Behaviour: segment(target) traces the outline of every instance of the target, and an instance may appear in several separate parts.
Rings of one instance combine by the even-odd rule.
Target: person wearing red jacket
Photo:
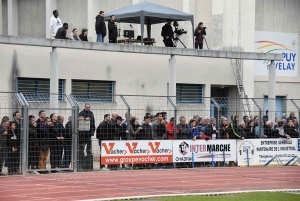
[[[173,116],[170,120],[170,122],[166,125],[167,131],[167,139],[172,140],[174,139],[174,118]],[[176,133],[180,133],[179,132],[176,128]]]

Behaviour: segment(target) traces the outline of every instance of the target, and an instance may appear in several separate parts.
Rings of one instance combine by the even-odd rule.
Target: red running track
[[[63,173],[43,175],[9,176],[0,177],[0,201],[41,201],[45,200],[49,201],[60,200],[66,201],[121,197],[173,194],[204,193],[248,190],[293,189],[300,189],[300,167],[255,167],[245,168],[234,167],[230,168],[201,168],[189,169],[155,170],[123,171],[99,172],[75,173]]]

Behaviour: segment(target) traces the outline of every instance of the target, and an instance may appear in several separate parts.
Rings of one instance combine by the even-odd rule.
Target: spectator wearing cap
[[[139,128],[140,130],[138,134],[136,135],[136,139],[139,140],[149,140],[153,139],[152,136],[152,127],[148,124],[150,124],[150,115],[146,115],[144,118],[144,124],[142,124],[141,128]]]
[[[79,36],[82,42],[83,41],[87,41],[88,43],[88,29],[82,29],[82,32]]]
[[[269,136],[265,135],[264,125],[264,121],[260,121],[260,125],[256,126],[255,129],[255,134],[256,138],[266,138]]]
[[[179,122],[181,122],[176,126],[178,131],[177,139],[188,139],[189,134],[190,130],[187,124],[186,123],[186,118],[184,116],[180,116],[179,118]]]
[[[174,122],[175,120],[173,116],[170,120],[170,122],[166,125],[167,131],[167,139],[172,140],[174,139],[174,129],[176,129],[176,133],[178,134],[179,132],[175,127]]]

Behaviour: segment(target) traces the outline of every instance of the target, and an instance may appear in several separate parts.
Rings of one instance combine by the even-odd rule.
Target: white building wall
[[[286,33],[296,33],[300,34],[300,0],[256,0],[255,30],[257,31],[281,32]],[[291,77],[277,76],[276,79],[277,82],[276,87],[276,95],[280,96],[284,94],[288,98],[300,98],[298,93],[294,91],[300,88],[300,76],[295,77]],[[254,91],[255,97],[261,98],[265,95],[267,95],[268,85],[268,76],[254,76],[255,82],[255,89]],[[298,45],[299,48],[298,53],[300,50],[300,45]],[[300,64],[300,60],[298,60],[298,65]]]

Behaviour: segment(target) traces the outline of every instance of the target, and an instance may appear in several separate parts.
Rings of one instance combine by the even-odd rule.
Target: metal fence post
[[[18,97],[19,101],[22,105],[22,117],[20,122],[21,132],[21,154],[21,170],[23,175],[26,175],[28,171],[28,132],[28,127],[29,121],[28,104],[22,93],[18,94],[15,95]]]
[[[252,100],[256,106],[259,110],[259,124],[258,122],[259,129],[259,133],[261,133],[261,128],[260,123],[262,119],[262,110],[260,106],[255,99],[252,99]]]
[[[79,110],[79,106],[75,105],[76,106],[72,106],[72,163],[73,171],[76,172],[77,172],[78,168],[78,120]]]
[[[174,110],[174,139],[177,139],[177,134],[176,130],[177,122],[177,107],[176,106],[170,97],[168,96],[167,98],[171,105],[173,106]]]
[[[129,132],[130,128],[130,106],[127,102],[123,95],[120,96],[120,97],[126,106],[127,108],[127,116],[126,118],[127,124],[126,128]]]
[[[217,139],[220,139],[221,135],[220,137],[220,106],[219,105],[214,98],[211,98],[211,100],[214,104],[217,109],[217,119],[216,123],[217,121],[218,134]]]
[[[298,106],[296,102],[292,99],[291,101],[293,104],[297,109],[299,114],[298,115],[299,120],[300,118],[300,106]],[[298,137],[300,137],[300,134],[298,134]],[[298,126],[299,124],[300,122],[298,122]]]

